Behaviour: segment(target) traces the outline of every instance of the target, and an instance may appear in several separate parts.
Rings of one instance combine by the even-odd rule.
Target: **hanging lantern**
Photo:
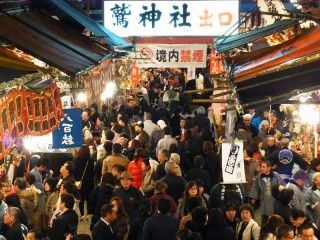
[[[135,84],[139,83],[140,79],[140,71],[136,64],[136,61],[132,61],[131,70],[131,81],[134,85]]]
[[[210,74],[213,75],[221,74],[221,73],[225,72],[224,70],[222,58],[220,54],[218,55],[213,51],[211,51],[211,53],[209,57]]]

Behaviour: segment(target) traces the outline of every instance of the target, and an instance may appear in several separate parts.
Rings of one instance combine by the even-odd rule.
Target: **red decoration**
[[[136,61],[132,61],[131,72],[131,81],[134,85],[135,84],[139,83],[140,79],[140,73],[139,69],[136,64]]]
[[[221,55],[218,55],[213,52],[215,51],[212,51],[209,57],[210,74],[213,75],[221,74],[221,73],[225,72]]]
[[[58,127],[59,120],[63,117],[63,112],[59,89],[54,82],[49,88],[44,91],[41,95],[33,92],[28,91],[25,89],[9,91],[0,101],[0,154],[6,154],[17,137],[28,135],[34,135],[38,136],[47,134]]]

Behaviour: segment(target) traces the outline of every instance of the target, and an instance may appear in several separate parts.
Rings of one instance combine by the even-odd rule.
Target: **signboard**
[[[281,0],[258,0],[257,3],[257,4],[260,8],[261,13],[262,12],[267,12],[271,14],[262,14],[261,18],[263,27],[271,24],[278,20],[282,19],[284,18],[276,14],[279,14],[288,15],[288,12],[286,11],[284,6]]]
[[[239,16],[239,0],[219,0],[197,1],[165,1],[104,1],[104,26],[112,32],[122,37],[135,36],[221,36],[228,30],[238,22]],[[235,30],[234,34],[238,33]]]
[[[82,123],[81,116],[82,110],[80,109],[64,109],[64,118],[60,121],[58,129],[54,130],[52,134],[53,140],[53,148],[68,148],[77,147],[81,146],[83,142],[82,129]]]
[[[241,141],[235,141],[233,145],[229,142],[223,142],[222,145],[222,167],[223,183],[242,183],[246,182],[244,165],[243,154],[243,142]]]
[[[135,55],[137,66],[141,68],[202,68],[206,68],[207,54],[207,44],[136,44],[136,50]]]

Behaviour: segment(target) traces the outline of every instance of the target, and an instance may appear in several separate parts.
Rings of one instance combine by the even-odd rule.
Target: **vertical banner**
[[[57,149],[62,148],[67,148],[78,147],[82,145],[83,144],[82,127],[82,123],[81,116],[82,110],[80,109],[64,109],[64,118],[60,121],[58,129],[55,129],[52,134],[53,144],[53,148]]]
[[[210,75],[215,75],[220,74],[224,72],[224,68],[222,59],[221,54],[218,55],[213,52],[215,51],[211,51],[209,58]]]
[[[223,142],[222,145],[222,169],[223,183],[242,183],[246,182],[244,165],[243,154],[243,142],[241,141],[234,141],[233,146],[231,142]]]
[[[140,72],[139,68],[136,63],[136,61],[132,61],[131,70],[131,82],[134,84],[138,84],[140,80]]]

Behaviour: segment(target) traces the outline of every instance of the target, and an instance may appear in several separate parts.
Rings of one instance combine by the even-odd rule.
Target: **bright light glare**
[[[299,108],[299,112],[300,118],[303,123],[308,123],[306,124],[314,125],[318,123],[319,121],[319,113],[314,107],[314,106],[306,104],[301,104]]]
[[[85,102],[87,99],[87,95],[83,92],[79,92],[81,93],[78,93],[77,97],[77,101],[81,102]]]
[[[115,83],[113,82],[108,82],[106,85],[104,92],[101,95],[101,100],[103,100],[103,101],[107,99],[108,98],[112,98],[115,93],[115,92],[117,89],[117,87]]]

